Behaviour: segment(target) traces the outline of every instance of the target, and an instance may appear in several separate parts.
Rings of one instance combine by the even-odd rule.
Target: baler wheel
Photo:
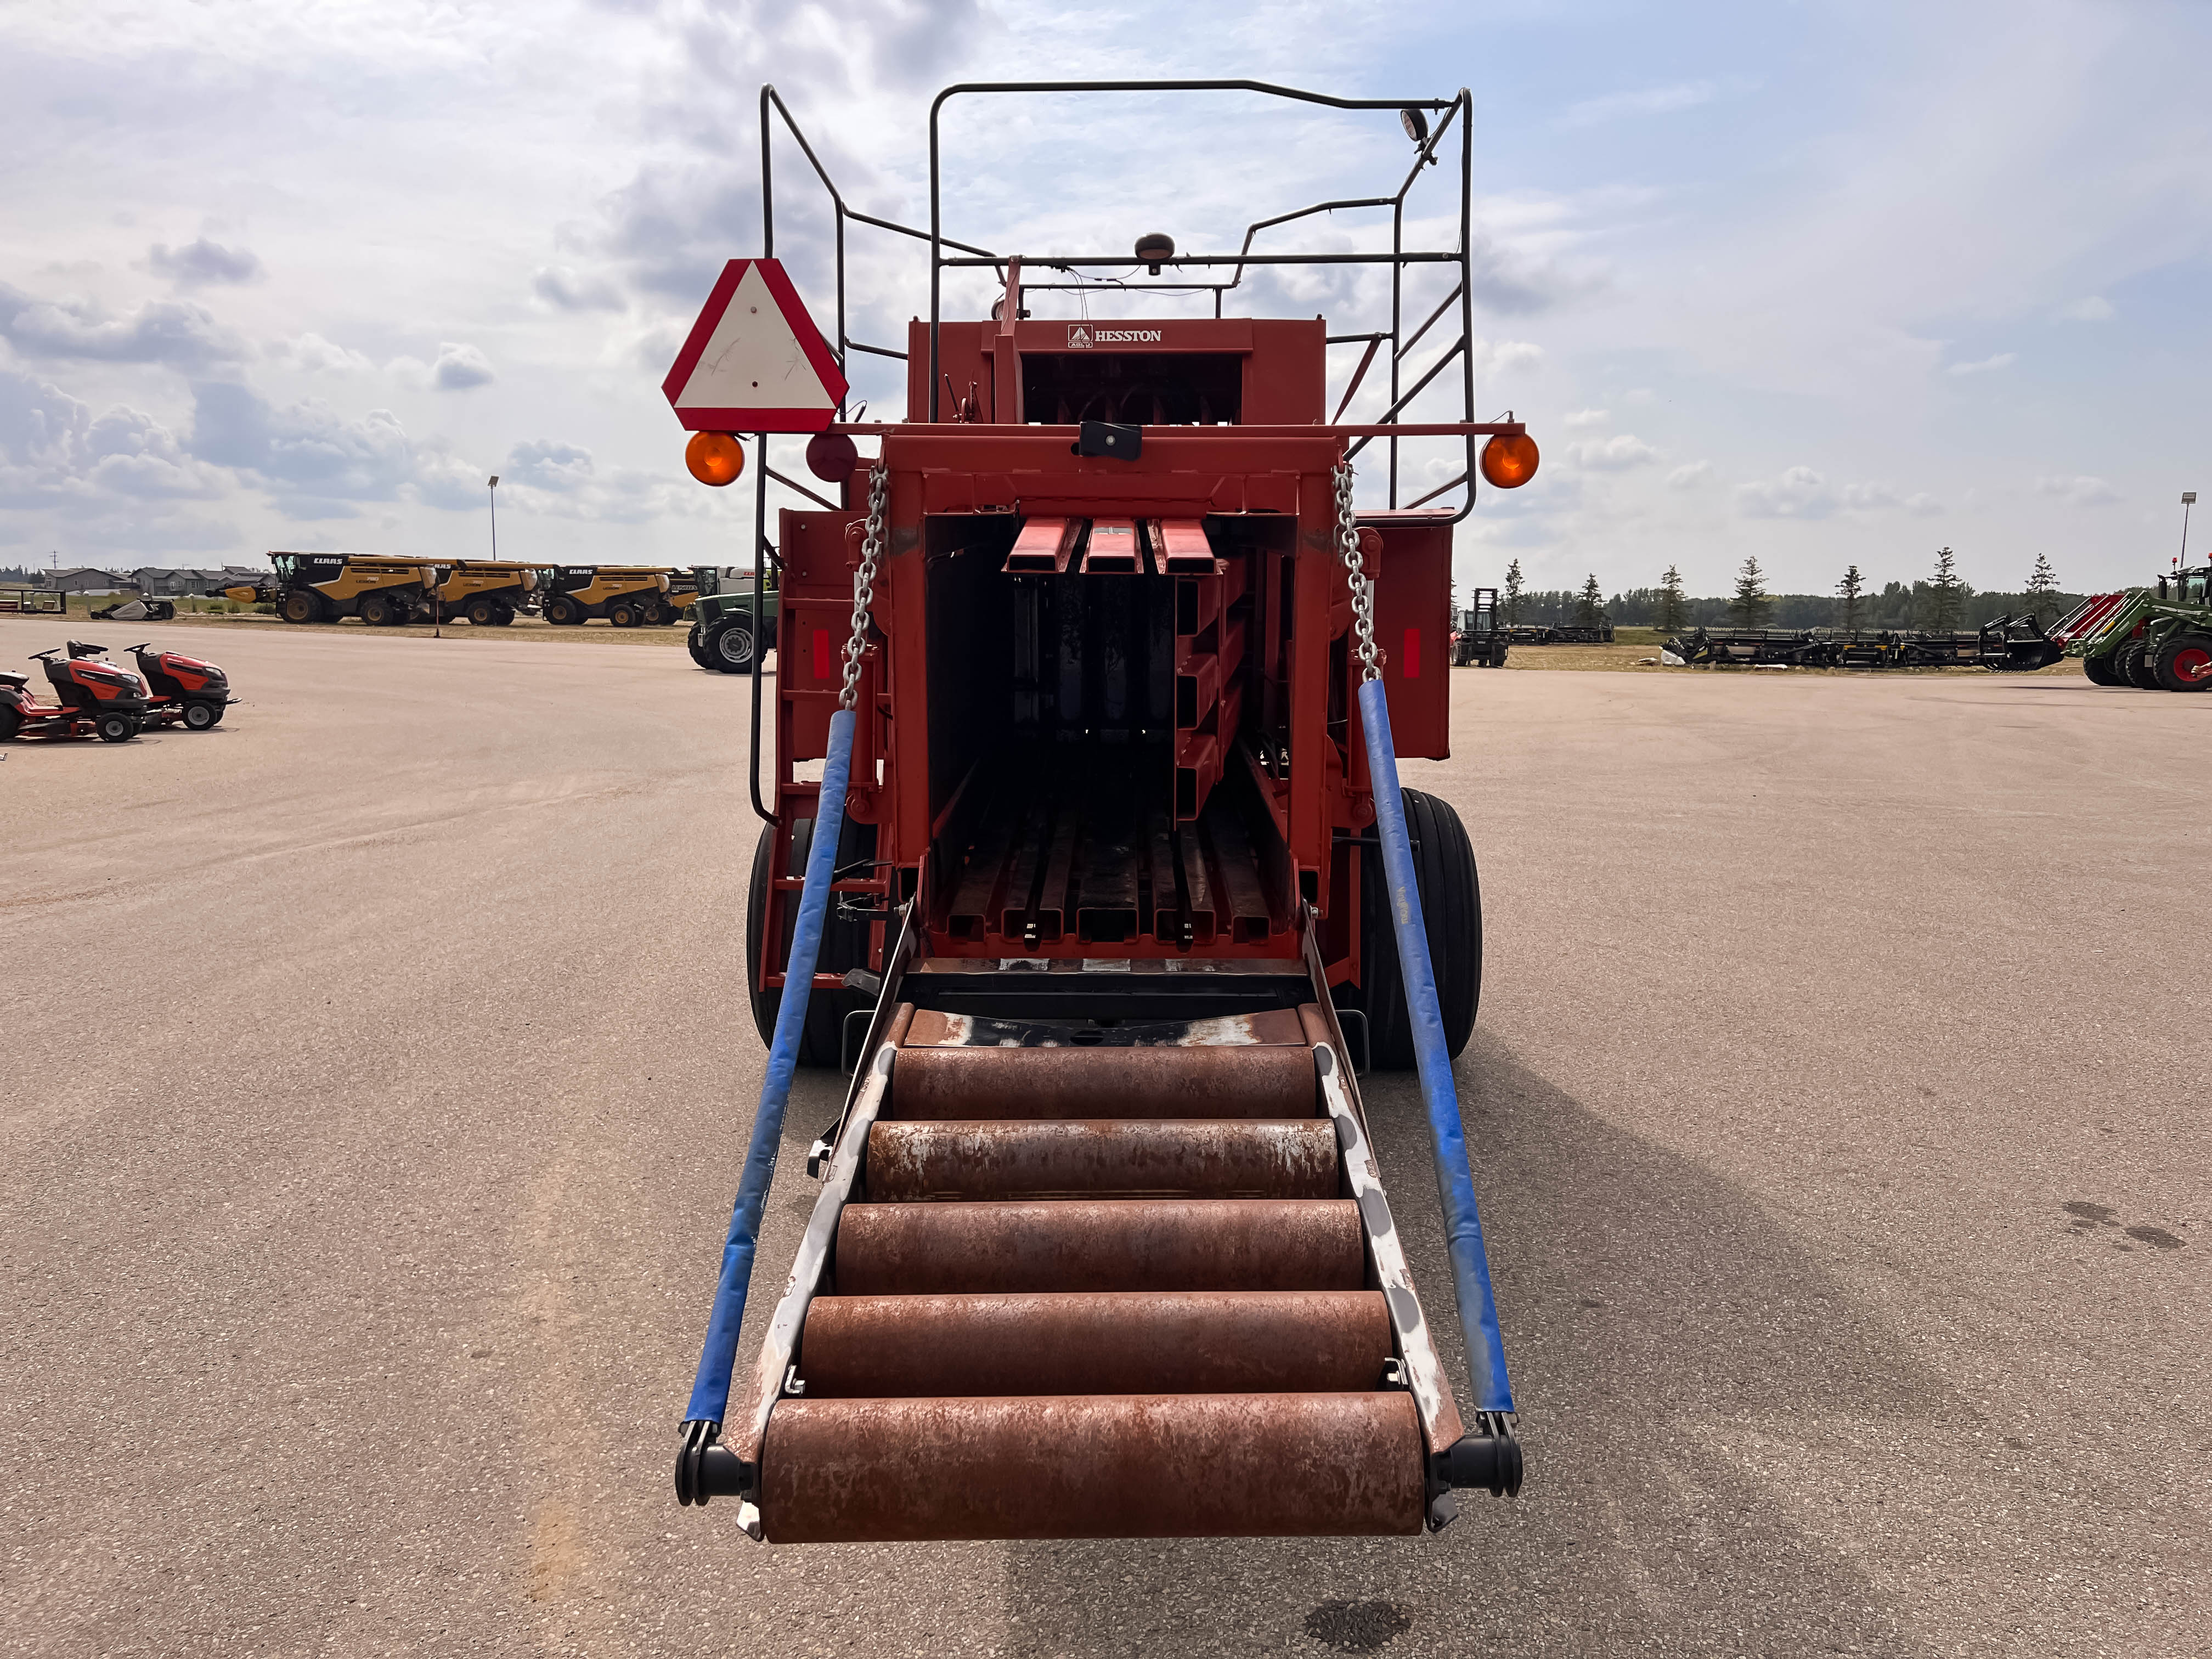
[[[2151,671],[2160,687],[2169,691],[2212,691],[2212,636],[2184,633],[2163,642],[2151,662]]]
[[[771,1046],[781,1002],[781,988],[759,989],[763,924],[766,915],[775,826],[763,823],[755,857],[749,896],[746,930],[746,981],[756,1027],[763,1044]],[[840,1063],[845,1013],[868,1004],[860,993],[815,991],[811,997],[798,1060],[804,1067],[834,1068]],[[817,973],[840,973],[868,964],[869,927],[866,922],[840,919],[835,909],[839,899],[834,895],[817,963]],[[873,856],[874,828],[845,820],[836,863],[841,871]],[[801,819],[793,824],[789,874],[804,875],[813,820]],[[787,957],[797,918],[797,892],[787,891],[781,928]]]
[[[2129,684],[2143,690],[2160,690],[2145,648],[2140,645],[2132,645],[2124,648],[2119,655],[2119,665]]]
[[[1470,841],[1455,810],[1447,803],[1420,791],[1402,791],[1418,886],[1449,1051],[1456,1057],[1471,1036],[1479,1004],[1483,954],[1479,875]],[[1361,962],[1364,981],[1358,1003],[1368,1019],[1371,1065],[1377,1069],[1407,1071],[1415,1067],[1413,1034],[1387,901],[1388,888],[1379,848],[1363,852]]]
[[[2104,687],[2115,687],[2129,684],[2118,670],[2113,654],[2085,657],[2082,660],[2084,676],[2094,684]]]

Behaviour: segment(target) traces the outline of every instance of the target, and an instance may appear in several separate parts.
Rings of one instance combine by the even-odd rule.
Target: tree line
[[[1558,625],[1607,619],[1617,626],[1656,628],[1670,633],[1697,627],[1838,628],[1859,630],[1970,629],[2002,615],[2034,615],[2046,625],[2078,606],[2087,597],[2063,591],[2048,558],[2039,553],[2026,586],[2017,591],[1978,590],[1957,575],[1955,555],[1948,546],[1938,550],[1930,576],[1909,582],[1891,580],[1875,591],[1855,564],[1845,568],[1830,593],[1771,593],[1755,556],[1746,558],[1729,596],[1698,598],[1686,593],[1678,570],[1670,565],[1656,586],[1632,588],[1604,599],[1594,572],[1579,590],[1528,590],[1523,586],[1518,559],[1510,562],[1500,594],[1500,611],[1506,623]]]

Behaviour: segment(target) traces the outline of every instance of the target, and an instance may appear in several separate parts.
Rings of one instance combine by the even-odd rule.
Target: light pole
[[[498,475],[490,475],[488,483],[491,509],[491,556],[494,561],[497,560],[496,540],[496,529],[495,492],[499,479]]]
[[[2187,534],[2191,507],[2195,503],[2197,498],[2196,490],[2182,491],[2181,501],[2185,510],[2180,552],[2177,566],[2185,567]]]

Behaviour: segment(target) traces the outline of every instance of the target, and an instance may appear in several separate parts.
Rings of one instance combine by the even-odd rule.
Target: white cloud
[[[2039,476],[2034,486],[2039,492],[2056,497],[2066,505],[2075,507],[2100,506],[2118,502],[2122,497],[2106,480],[2095,476]]]
[[[465,390],[491,383],[496,377],[489,359],[474,345],[453,343],[441,343],[438,359],[431,369],[431,384],[441,391]]]
[[[203,237],[173,250],[159,242],[149,247],[147,267],[182,288],[245,284],[260,280],[265,274],[260,258],[249,249],[228,247]]]
[[[1839,494],[1840,504],[1846,508],[1856,510],[1899,510],[1921,517],[1939,515],[1944,510],[1941,502],[1924,492],[1908,495],[1885,483],[1865,482],[1845,484]]]
[[[1628,117],[1670,113],[1710,103],[1720,94],[1721,87],[1712,81],[1702,80],[1598,96],[1571,104],[1560,119],[1568,127],[1594,125]]]
[[[1739,487],[1736,495],[1740,511],[1746,516],[1754,518],[1825,519],[1834,511],[1838,502],[1821,474],[1808,467],[1796,466],[1786,469],[1776,481],[1748,483]]]
[[[2054,319],[2062,321],[2100,322],[2112,320],[2117,313],[2111,303],[2101,296],[2091,295],[2075,300],[2059,308],[2053,314]]]
[[[293,338],[274,342],[264,348],[264,356],[283,366],[310,373],[354,374],[373,373],[375,366],[365,354],[335,343],[312,331]]]
[[[1711,475],[1712,468],[1710,460],[1701,459],[1680,466],[1668,474],[1666,482],[1668,488],[1679,490],[1695,489],[1704,484]]]
[[[1659,452],[1634,434],[1622,434],[1603,440],[1569,447],[1567,456],[1575,464],[1588,470],[1618,471],[1648,464],[1659,459]]]
[[[1585,409],[1567,413],[1562,419],[1562,426],[1570,430],[1579,430],[1601,426],[1610,420],[1609,411],[1602,409]]]
[[[57,508],[76,517],[100,514],[127,503],[213,499],[225,493],[226,481],[217,471],[194,459],[168,428],[141,411],[120,404],[95,417],[88,406],[54,386],[18,373],[0,370],[0,508]]]
[[[194,368],[238,359],[246,354],[246,341],[197,304],[180,301],[149,301],[125,317],[112,317],[96,303],[85,300],[42,301],[0,283],[0,336],[24,356],[38,359],[161,364],[178,368]]]
[[[1950,364],[1945,372],[1951,376],[1959,377],[1978,375],[2003,370],[2016,362],[2016,354],[2006,351],[1980,361]]]
[[[536,272],[532,289],[538,298],[556,308],[565,311],[624,310],[628,304],[617,285],[606,277],[581,277],[571,266],[544,266]]]

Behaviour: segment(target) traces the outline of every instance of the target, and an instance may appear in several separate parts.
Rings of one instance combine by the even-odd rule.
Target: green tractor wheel
[[[2173,691],[2212,691],[2212,636],[2198,634],[2180,634],[2164,641],[2149,658],[2150,672],[2160,688]]]
[[[2160,689],[2145,649],[2141,644],[2127,646],[2118,655],[2118,666],[2129,684],[2139,689],[2150,690]]]
[[[2114,653],[2085,657],[2082,660],[2083,674],[2093,684],[2104,687],[2123,686],[2129,684],[2118,669]]]

